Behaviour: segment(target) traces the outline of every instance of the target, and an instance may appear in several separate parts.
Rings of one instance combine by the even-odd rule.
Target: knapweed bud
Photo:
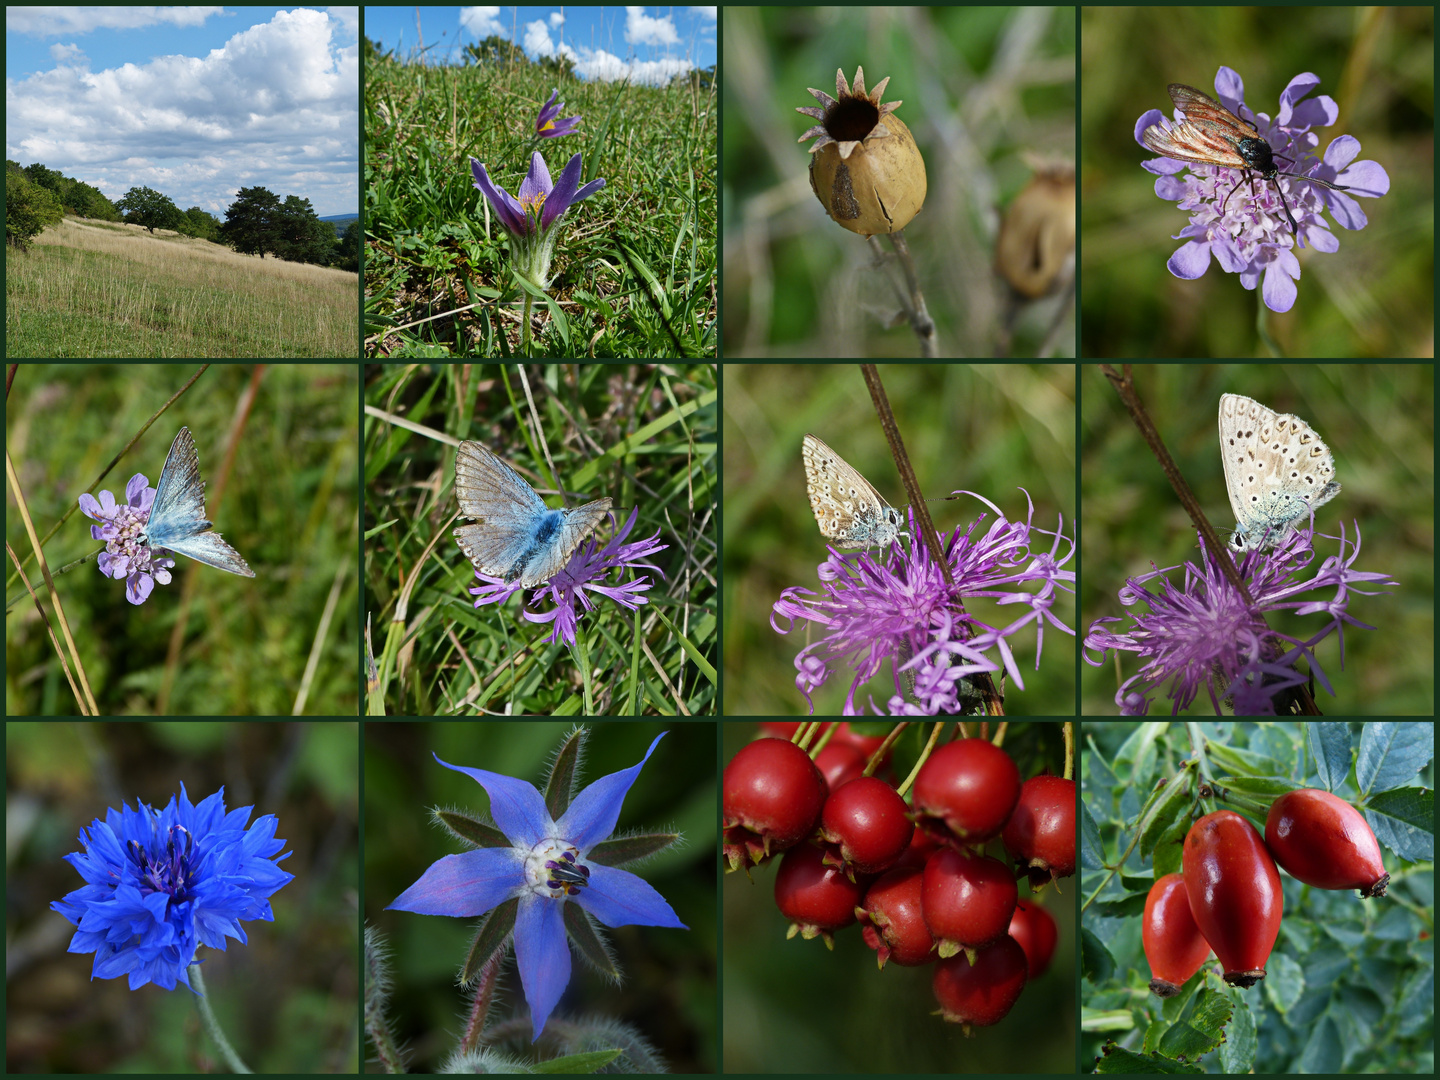
[[[927,189],[924,161],[907,126],[892,114],[902,101],[881,105],[881,96],[889,80],[888,75],[867,96],[862,67],[857,67],[853,93],[842,71],[837,69],[836,98],[813,88],[808,89],[824,107],[797,107],[797,111],[822,121],[802,134],[800,141],[819,136],[811,149],[810,180],[813,191],[832,219],[849,230],[867,236],[894,232],[906,226],[922,208]]]

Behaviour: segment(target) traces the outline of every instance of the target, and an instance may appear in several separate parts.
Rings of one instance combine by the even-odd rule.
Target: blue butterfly
[[[527,482],[482,444],[472,441],[461,442],[456,457],[456,492],[462,515],[480,522],[455,528],[454,534],[463,552],[481,573],[502,578],[506,582],[518,581],[523,589],[544,583],[564,569],[575,550],[611,509],[612,500],[608,496],[571,509],[551,510]]]
[[[141,539],[150,548],[176,552],[221,570],[242,576],[255,577],[255,573],[240,555],[216,533],[211,531],[212,524],[205,516],[204,483],[199,474],[198,454],[188,427],[182,427],[173,442],[162,470],[148,520]]]

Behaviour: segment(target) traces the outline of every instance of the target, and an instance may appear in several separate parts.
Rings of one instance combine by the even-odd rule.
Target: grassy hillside
[[[151,234],[139,226],[70,217],[37,237],[29,253],[6,252],[6,353],[11,358],[63,357],[332,358],[356,356],[358,348],[358,275],[333,269],[238,254],[228,248],[166,230]]]

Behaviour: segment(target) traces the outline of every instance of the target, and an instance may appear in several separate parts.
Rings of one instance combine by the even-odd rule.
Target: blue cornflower
[[[545,798],[531,783],[481,769],[450,765],[434,755],[438,764],[474,778],[489,794],[493,821],[505,838],[493,837],[493,845],[439,859],[386,909],[456,917],[478,917],[513,900],[513,940],[522,986],[530,1008],[534,1040],[538,1040],[571,977],[571,958],[567,940],[565,907],[568,900],[606,926],[645,925],[687,929],[662,896],[642,878],[606,863],[624,858],[618,842],[603,843],[613,834],[625,796],[665,732],[660,733],[637,765],[598,779],[581,791],[555,821]],[[469,835],[484,842],[490,829],[482,826]]]
[[[247,941],[240,920],[274,921],[268,898],[294,877],[277,866],[290,852],[271,860],[285,844],[274,836],[278,818],[266,814],[246,828],[253,806],[226,812],[222,789],[193,806],[182,782],[182,794],[159,813],[144,803],[109,810],[105,822],[97,818],[78,838],[85,851],[64,856],[88,883],[50,905],[78,928],[67,951],[74,953],[95,952],[92,979],[128,976],[132,991],[151,981],[172,991],[178,981],[191,988],[187,971],[200,945],[226,950],[226,935]]]

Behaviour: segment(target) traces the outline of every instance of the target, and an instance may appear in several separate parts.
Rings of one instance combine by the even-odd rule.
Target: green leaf
[[[1161,836],[1168,831],[1176,820],[1186,813],[1191,801],[1191,782],[1196,772],[1192,769],[1182,769],[1179,774],[1166,782],[1145,820],[1139,843],[1139,852],[1142,859],[1149,858]]]
[[[511,847],[511,842],[498,829],[462,812],[438,808],[433,811],[434,819],[459,839],[473,844],[479,847]]]
[[[512,898],[501,903],[489,913],[479,927],[469,949],[461,974],[461,984],[466,986],[480,975],[486,963],[500,955],[514,927],[518,908],[519,898]]]
[[[664,850],[679,840],[679,835],[675,833],[658,833],[608,839],[597,844],[587,855],[587,860],[602,865],[616,867],[623,866]]]
[[[533,1068],[533,1073],[558,1074],[593,1074],[612,1062],[622,1054],[620,1049],[581,1053],[557,1058],[535,1064]]]

